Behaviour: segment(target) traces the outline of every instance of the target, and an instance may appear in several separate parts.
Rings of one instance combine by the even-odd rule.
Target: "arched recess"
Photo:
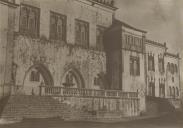
[[[62,78],[62,81],[61,82],[62,86],[66,87],[75,88],[85,88],[85,83],[83,78],[81,74],[78,70],[74,68],[71,68],[67,70],[64,74]]]
[[[39,92],[39,87],[40,85],[49,86],[54,86],[54,82],[52,76],[50,72],[47,68],[47,67],[42,64],[36,64],[32,66],[27,70],[27,72],[25,74],[23,82],[23,85],[24,93],[28,95],[32,94],[30,95],[38,94]]]

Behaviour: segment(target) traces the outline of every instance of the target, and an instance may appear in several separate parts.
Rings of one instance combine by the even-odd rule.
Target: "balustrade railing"
[[[72,97],[70,96],[79,97],[98,97],[115,98],[138,98],[138,92],[126,92],[115,90],[96,90],[90,89],[76,88],[72,88],[56,87],[40,86],[40,95],[51,96],[65,96]]]

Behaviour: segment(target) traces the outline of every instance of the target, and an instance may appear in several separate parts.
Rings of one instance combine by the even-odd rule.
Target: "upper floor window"
[[[159,72],[163,73],[164,71],[164,57],[160,56],[158,56],[159,69]]]
[[[154,57],[153,55],[148,55],[148,70],[151,71],[155,71]]]
[[[103,50],[104,47],[103,42],[104,40],[103,39],[105,28],[101,26],[97,26],[97,31],[96,35],[97,33],[96,37],[97,35],[96,40],[96,45],[97,49],[102,50]]]
[[[140,52],[142,51],[142,42],[143,44],[142,38],[127,34],[125,34],[124,38],[125,44],[124,45],[126,49],[134,50]]]
[[[140,61],[139,57],[132,57],[131,55],[130,60],[130,75],[135,76],[139,76],[140,74]]]
[[[29,6],[27,5],[21,5],[20,12],[20,33],[23,34],[28,35],[33,37],[37,37],[39,34],[39,24],[40,10],[38,8]]]
[[[50,39],[59,40],[66,41],[66,16],[52,12],[51,11],[50,18]]]
[[[177,73],[178,72],[178,68],[177,65],[172,63],[168,62],[167,66],[167,70],[172,74]]]
[[[78,20],[76,18],[75,23],[75,38],[76,44],[84,47],[89,47],[89,23],[88,23],[84,21]]]

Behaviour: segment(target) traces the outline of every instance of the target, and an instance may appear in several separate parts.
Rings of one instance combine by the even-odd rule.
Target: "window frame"
[[[75,21],[75,45],[77,45],[85,48],[89,48],[90,45],[89,44],[90,36],[89,38],[90,32],[90,26],[89,22],[82,20],[76,18]],[[86,25],[87,30],[85,31],[88,32],[84,35],[87,35],[87,39],[86,42],[82,42],[81,40],[83,39],[81,39],[82,35],[81,37],[82,32],[80,32],[80,36],[79,43],[77,41],[77,31],[76,33],[77,30],[76,29],[77,25],[76,27],[77,23],[80,23],[81,25],[81,23]]]
[[[36,38],[38,38],[40,35],[40,19],[41,9],[37,7],[30,5],[22,3],[20,5],[20,9],[19,16],[20,14],[19,21],[19,33],[23,35],[30,36]],[[30,23],[27,23],[27,30],[26,31],[20,30],[23,29],[21,24],[22,22],[22,7],[25,7],[31,9],[35,10],[33,9],[37,10],[38,13],[36,14],[38,15],[37,18],[37,29],[36,27],[37,31],[36,29],[36,34],[30,33],[30,30],[28,30],[28,24]],[[28,20],[27,22],[29,22]]]
[[[130,56],[130,75],[133,76],[140,76],[140,57],[134,56]],[[136,72],[135,69],[135,63],[136,61],[136,67],[137,65],[136,69],[137,67]]]
[[[57,40],[66,41],[67,39],[67,16],[63,14],[57,12],[51,11],[50,10],[50,15],[49,30],[49,39],[53,40]],[[58,34],[58,30],[57,29],[55,30],[56,32],[55,31],[56,35],[55,36],[57,37],[51,37],[51,31],[52,33],[51,28],[51,24],[52,26],[51,21],[52,19],[51,18],[52,16],[57,17],[57,20],[62,17],[64,20],[61,20],[65,22],[63,24],[65,25],[62,26],[63,28],[62,27],[63,31],[62,29],[63,33],[61,39],[59,39]],[[58,27],[58,23],[56,23],[56,29]]]

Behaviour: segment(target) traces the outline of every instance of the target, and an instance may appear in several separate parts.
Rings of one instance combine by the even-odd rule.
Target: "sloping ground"
[[[51,97],[30,96],[28,96],[22,95],[20,96],[10,96],[10,97],[3,111],[2,110],[1,118],[8,119],[13,119],[20,120],[24,118],[49,118],[58,117],[62,118],[63,114],[62,115],[64,107],[67,104],[63,104],[56,100]]]

